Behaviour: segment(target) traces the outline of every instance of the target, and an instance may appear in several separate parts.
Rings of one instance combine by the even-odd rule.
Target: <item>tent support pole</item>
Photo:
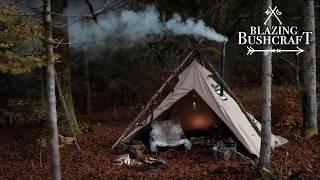
[[[194,47],[189,54],[188,54],[174,71],[162,85],[156,93],[151,98],[143,109],[129,126],[129,127],[125,129],[125,130],[118,140],[115,143],[112,147],[112,149],[124,138],[128,135],[128,131],[134,126],[136,126],[140,124],[142,124],[145,122],[141,123],[139,122],[147,113],[149,109],[150,109],[154,102],[166,87],[173,78],[178,74],[180,70],[187,61],[195,51]],[[197,43],[197,47],[198,46],[202,43],[204,39],[202,39]]]
[[[251,115],[247,112],[242,104],[231,90],[230,88],[223,79],[218,72],[214,67],[203,54],[202,55],[197,47],[195,47],[196,51],[197,51],[201,54],[203,58],[202,58],[207,64],[221,83],[225,90],[235,101],[237,103],[241,110],[245,115],[249,121],[252,126],[255,130],[260,137],[261,135],[261,131],[258,127],[254,121],[254,120]]]

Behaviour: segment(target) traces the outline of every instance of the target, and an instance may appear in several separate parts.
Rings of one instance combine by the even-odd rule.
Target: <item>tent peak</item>
[[[195,59],[184,71],[179,74],[179,79],[181,79],[187,75],[191,73],[198,73],[203,75],[207,77],[212,75],[212,72],[211,72],[204,67],[198,62]]]

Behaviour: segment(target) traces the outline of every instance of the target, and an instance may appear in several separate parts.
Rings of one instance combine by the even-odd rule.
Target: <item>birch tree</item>
[[[262,119],[261,126],[262,124],[261,131],[261,145],[259,161],[259,167],[261,168],[265,167],[268,168],[270,163],[271,145],[271,98],[272,76],[272,54],[270,53],[265,53],[262,57],[262,110],[261,121]],[[272,6],[272,0],[267,0],[263,1],[263,9],[265,10]],[[271,29],[272,23],[272,18],[270,18],[267,22],[265,26],[269,26]],[[271,45],[267,45],[263,48],[266,49],[271,49],[272,47]],[[268,17],[267,16],[266,13],[264,19]]]
[[[314,0],[304,0],[304,30],[307,31],[312,32],[312,35],[310,37],[310,44],[305,46],[305,52],[303,58],[303,89],[302,98],[303,120],[303,135],[308,138],[318,134],[317,125],[317,108],[316,85],[316,50],[315,17],[314,4]]]
[[[52,156],[53,179],[57,180],[61,179],[60,165],[60,161],[59,144],[58,139],[57,116],[56,104],[55,83],[55,71],[53,59],[52,31],[51,10],[51,0],[43,0],[44,6],[44,25],[45,33],[44,31],[46,53],[47,65],[47,86],[48,108],[48,116],[50,124],[50,128],[51,132],[50,141]]]

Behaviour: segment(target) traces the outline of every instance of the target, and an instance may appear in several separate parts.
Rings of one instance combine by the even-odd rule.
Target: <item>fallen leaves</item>
[[[80,135],[81,151],[77,151],[73,144],[66,143],[60,150],[61,154],[62,176],[66,179],[106,179],[110,178],[129,179],[171,179],[198,179],[202,178],[207,179],[252,179],[253,171],[248,163],[241,160],[233,162],[226,162],[215,159],[210,153],[208,148],[195,145],[190,151],[164,152],[160,153],[156,156],[167,160],[168,164],[167,168],[155,171],[137,171],[125,166],[118,166],[113,164],[113,159],[115,156],[124,153],[111,150],[111,146],[117,139],[130,122],[130,121],[124,108],[123,111],[117,110],[101,113],[96,113],[89,116],[79,116],[80,124],[84,125],[85,129],[93,129],[93,131],[89,130]],[[40,144],[38,142],[40,129],[36,127],[25,126],[21,127],[0,128],[0,179],[46,179],[51,176],[51,164],[50,153],[46,148],[42,148],[41,157],[40,162],[39,149]],[[274,133],[287,138],[289,143],[276,149],[272,154],[271,167],[271,171],[276,174],[286,177],[288,170],[292,174],[299,173],[301,169],[305,169],[301,175],[307,179],[315,179],[320,178],[320,147],[320,137],[318,136],[306,141],[300,135],[300,127],[293,125],[289,131],[287,126],[278,126],[273,128]],[[286,116],[277,115],[283,121],[299,121],[297,117],[299,116],[296,111],[298,100],[292,103],[290,99],[295,98],[298,92],[293,93],[288,91],[279,92],[278,98],[283,100],[282,104],[286,104],[287,99],[293,104],[287,106]],[[249,102],[247,98],[246,103],[255,102],[258,97],[254,96]],[[257,104],[251,103],[247,109],[254,109]],[[279,104],[275,104],[276,108],[281,108],[279,99]],[[289,112],[293,112],[291,116]],[[286,158],[286,151],[288,154]]]

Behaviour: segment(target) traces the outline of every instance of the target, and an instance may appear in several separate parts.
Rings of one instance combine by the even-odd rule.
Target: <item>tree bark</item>
[[[55,72],[53,58],[52,34],[51,8],[51,0],[45,0],[43,1],[44,5],[44,20],[45,36],[45,40],[46,56],[48,64],[47,67],[47,84],[48,106],[48,117],[50,122],[51,132],[50,142],[52,154],[53,177],[53,179],[58,180],[62,179],[61,178],[60,165],[60,161],[59,144],[58,139],[57,116],[56,104],[55,83]]]
[[[261,109],[262,107],[261,122],[261,142],[259,162],[259,166],[261,169],[264,168],[269,168],[270,163],[271,145],[271,99],[272,77],[272,52],[263,54],[262,59],[262,102]],[[264,1],[263,2],[263,10],[267,10],[270,7],[272,7],[272,0],[266,0]],[[272,18],[270,18],[265,26],[267,26],[271,28],[272,24]],[[271,45],[267,45],[263,48],[266,49],[271,49],[272,47]],[[265,13],[264,20],[265,18],[266,20],[267,16]]]
[[[71,120],[75,131],[78,134],[82,133],[81,132],[75,113],[74,109],[72,93],[71,84],[71,78],[70,61],[69,57],[65,57],[63,61],[64,61],[62,65],[60,80],[62,93],[65,99],[67,107],[69,111]],[[67,48],[69,47],[64,47]]]
[[[47,79],[46,81],[47,75],[47,69],[46,67],[42,67],[41,70],[41,101],[45,107],[47,104]]]
[[[296,56],[296,66],[295,70],[296,80],[296,84],[300,89],[300,80],[299,73],[300,69],[299,64],[299,56]]]
[[[57,48],[57,52],[61,55],[61,62],[58,64],[57,69],[58,70],[60,75],[58,79],[60,83],[63,96],[65,99],[68,110],[69,111],[74,130],[77,134],[81,133],[77,119],[75,114],[73,100],[71,84],[71,62],[70,55],[69,46],[70,45],[66,44],[65,45],[61,45]],[[62,28],[54,28],[53,31],[53,35],[57,38],[61,39],[62,37],[64,42],[68,42],[68,27],[67,25]],[[54,5],[52,8],[53,11],[59,13],[63,13],[63,11],[67,6],[68,5],[67,0],[64,0],[60,1],[53,1],[52,4]],[[67,123],[62,123],[62,128],[65,132],[66,135],[68,135],[72,136],[72,130],[69,128],[69,124],[67,118],[63,120]],[[57,16],[55,16],[53,20],[59,24],[62,23],[66,23],[68,22],[65,17]]]
[[[304,30],[313,33],[310,37],[310,44],[305,46],[305,52],[303,58],[303,90],[302,94],[303,124],[303,135],[307,138],[309,138],[317,134],[318,134],[317,125],[317,107],[316,84],[316,46],[315,21],[314,4],[314,0],[304,0]]]

